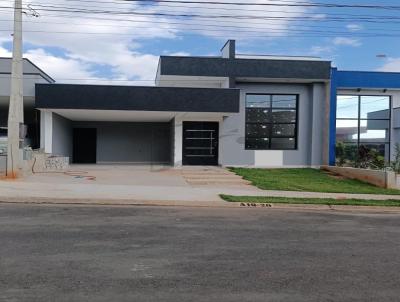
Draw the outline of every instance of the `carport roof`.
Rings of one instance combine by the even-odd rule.
[[[202,112],[220,112],[235,113],[239,112],[239,104],[240,94],[239,89],[209,88],[191,88],[169,87],[133,86],[90,85],[65,84],[37,84],[35,102],[37,108],[42,109],[81,109],[104,110],[124,110],[147,111]]]

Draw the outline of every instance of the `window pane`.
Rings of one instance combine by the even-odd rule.
[[[246,124],[246,136],[249,137],[262,137],[269,137],[270,133],[269,134],[270,128],[271,127],[267,124]]]
[[[361,120],[360,123],[360,141],[376,142],[388,142],[389,140],[389,124],[390,124],[388,120]]]
[[[247,108],[246,111],[246,122],[255,122],[253,123],[262,122],[268,122],[269,120],[269,113],[268,115],[269,110],[268,109],[256,108]]]
[[[246,95],[246,107],[258,107],[269,108],[270,106],[270,100],[271,96],[269,95],[253,95],[250,94]]]
[[[336,123],[336,141],[339,142],[352,142],[357,143],[358,139],[358,120],[337,120]]]
[[[277,123],[295,123],[296,121],[296,110],[286,109],[273,109],[272,112],[272,122]]]
[[[344,165],[345,165],[350,162],[355,162],[357,158],[358,154],[358,145],[354,143],[344,143],[338,142],[336,145],[336,161],[341,163],[339,164]]]
[[[293,138],[272,138],[271,141],[271,149],[295,149],[295,139]]]
[[[272,129],[273,133],[273,137],[286,136],[295,136],[295,124],[274,124]]]
[[[365,144],[361,144],[360,147],[364,147],[368,150],[373,150],[377,151],[379,155],[384,157],[385,161],[389,161],[389,144],[385,143],[363,143]]]
[[[337,118],[358,118],[358,96],[347,96],[339,95],[337,98]]]
[[[273,95],[272,98],[272,107],[275,108],[296,108],[296,104],[297,96],[295,95]]]
[[[269,139],[267,138],[246,138],[246,149],[258,149],[260,150],[265,149],[269,149]]]
[[[385,96],[361,96],[360,110],[361,118],[370,119],[388,119],[390,116],[389,108],[390,106],[390,98]]]

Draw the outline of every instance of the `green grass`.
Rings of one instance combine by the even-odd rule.
[[[389,194],[398,195],[400,194],[400,190],[392,189],[385,189],[357,180],[341,178],[336,178],[321,170],[308,168],[292,169],[260,169],[238,168],[230,168],[230,170],[241,176],[245,179],[249,181],[260,189],[270,190],[316,192],[339,193],[379,194]]]
[[[226,201],[230,202],[253,203],[267,203],[290,204],[300,204],[323,205],[340,205],[363,206],[375,206],[396,207],[400,207],[400,200],[371,200],[349,199],[339,199],[317,198],[299,198],[277,197],[248,196],[242,196],[220,195],[220,197]]]

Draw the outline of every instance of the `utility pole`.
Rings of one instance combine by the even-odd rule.
[[[23,68],[22,45],[22,0],[15,0],[14,9],[14,21],[13,44],[12,70],[11,75],[11,89],[9,106],[8,125],[8,140],[7,163],[7,178],[16,178],[21,175],[22,161],[20,141],[20,125],[22,125],[24,120],[23,113],[24,108],[23,101]]]

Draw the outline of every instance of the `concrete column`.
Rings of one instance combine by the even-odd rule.
[[[325,105],[326,101],[325,86],[324,84],[314,84],[312,91],[312,121],[311,154],[311,166],[319,166],[323,164],[323,160],[324,146],[325,141],[324,135],[326,135],[326,120]]]
[[[53,129],[53,113],[50,111],[41,110],[40,113],[40,145],[41,149],[43,149],[45,153],[52,153],[52,147],[53,141],[52,143]]]
[[[175,117],[174,122],[174,142],[173,140],[174,148],[174,153],[173,151],[174,156],[173,165],[178,167],[183,165],[182,164],[182,152],[183,128],[183,124],[182,119],[178,118],[180,117]]]

